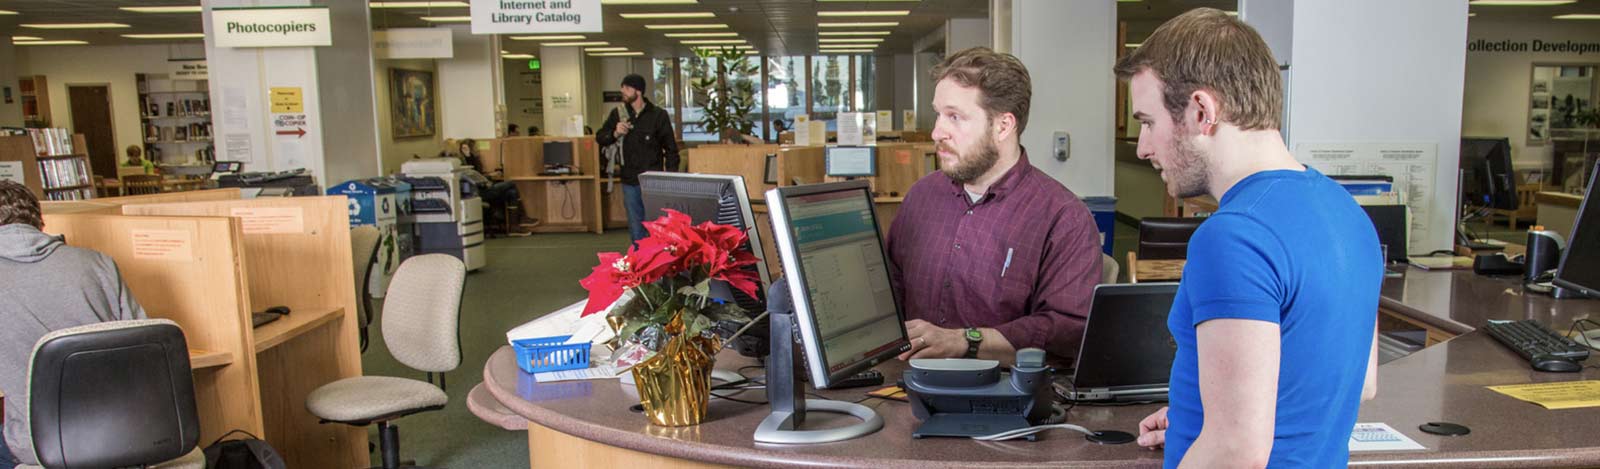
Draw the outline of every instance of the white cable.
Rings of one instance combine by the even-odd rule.
[[[1086,435],[1093,435],[1096,433],[1075,424],[1064,424],[1041,425],[1017,429],[1009,431],[988,435],[971,437],[973,440],[986,441],[1001,441],[1024,437],[1047,430],[1054,429],[1064,429],[1071,430],[1082,433]]]

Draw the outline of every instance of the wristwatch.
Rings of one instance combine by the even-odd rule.
[[[976,328],[966,328],[964,334],[968,344],[968,348],[964,358],[977,358],[980,345],[983,339],[982,332]]]

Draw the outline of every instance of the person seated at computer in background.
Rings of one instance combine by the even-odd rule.
[[[506,137],[512,137],[519,136],[519,126],[516,124],[508,124]]]
[[[117,266],[109,257],[94,251],[67,246],[60,237],[47,235],[41,231],[43,225],[39,202],[28,188],[11,181],[0,180],[0,347],[0,389],[7,397],[4,401],[4,421],[0,428],[0,469],[9,469],[19,463],[37,465],[25,418],[25,400],[29,366],[33,347],[40,338],[52,331],[106,321],[143,319],[146,315],[121,279]]]
[[[918,180],[908,192],[886,239],[894,290],[904,309],[912,349],[899,358],[980,358],[1012,363],[1017,349],[1035,346],[1062,360],[1077,354],[1102,262],[1098,231],[1085,204],[1062,184],[1032,165],[1018,139],[1028,123],[1032,85],[1026,68],[1016,57],[982,48],[959,51],[933,70],[935,89],[933,107],[938,117],[932,133],[941,169]]]
[[[482,158],[476,151],[476,143],[474,139],[467,138],[460,141],[458,147],[458,155],[463,159],[463,164],[484,175],[492,181],[479,188],[483,201],[491,206],[488,216],[493,224],[507,227],[508,231],[522,233],[521,227],[516,226],[521,220],[511,220],[505,219],[507,214],[505,209],[512,204],[520,204],[520,194],[514,182],[503,180],[501,171],[485,172],[482,163]]]

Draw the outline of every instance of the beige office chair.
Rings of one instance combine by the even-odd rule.
[[[364,353],[368,347],[369,339],[368,329],[372,321],[372,308],[370,302],[369,282],[380,237],[380,233],[376,227],[368,225],[354,227],[350,230],[351,240],[351,250],[353,258],[353,270],[355,290],[357,299],[360,350]]]
[[[1102,274],[1099,284],[1113,284],[1117,283],[1120,272],[1120,267],[1114,257],[1107,254],[1102,253]]]
[[[454,370],[462,361],[458,335],[459,307],[465,274],[464,265],[458,258],[443,254],[427,254],[413,257],[403,262],[391,280],[384,303],[381,325],[387,348],[396,359],[407,366],[429,374],[429,382],[397,377],[367,376],[348,378],[324,385],[308,395],[306,401],[307,410],[325,423],[339,423],[360,426],[378,424],[383,469],[400,468],[398,430],[389,421],[415,413],[442,409],[449,401],[445,391],[443,373]],[[440,373],[440,383],[436,387],[431,381],[432,373]]]

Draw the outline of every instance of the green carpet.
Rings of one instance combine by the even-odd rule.
[[[509,432],[477,419],[466,407],[467,392],[482,381],[482,369],[489,355],[506,343],[504,331],[583,298],[586,292],[576,283],[596,264],[595,252],[623,250],[628,242],[626,230],[613,230],[603,235],[583,234],[541,234],[523,238],[487,239],[488,266],[467,276],[460,312],[460,333],[463,361],[457,370],[446,375],[450,402],[444,410],[399,418],[402,460],[416,460],[416,464],[431,467],[474,468],[500,468],[527,467],[529,457],[525,432]],[[371,345],[363,356],[364,374],[422,379],[424,374],[394,361],[383,340],[377,321],[371,330]],[[377,442],[376,427],[369,428],[370,441]],[[374,452],[373,465],[380,462]],[[381,300],[375,308],[381,311]]]

